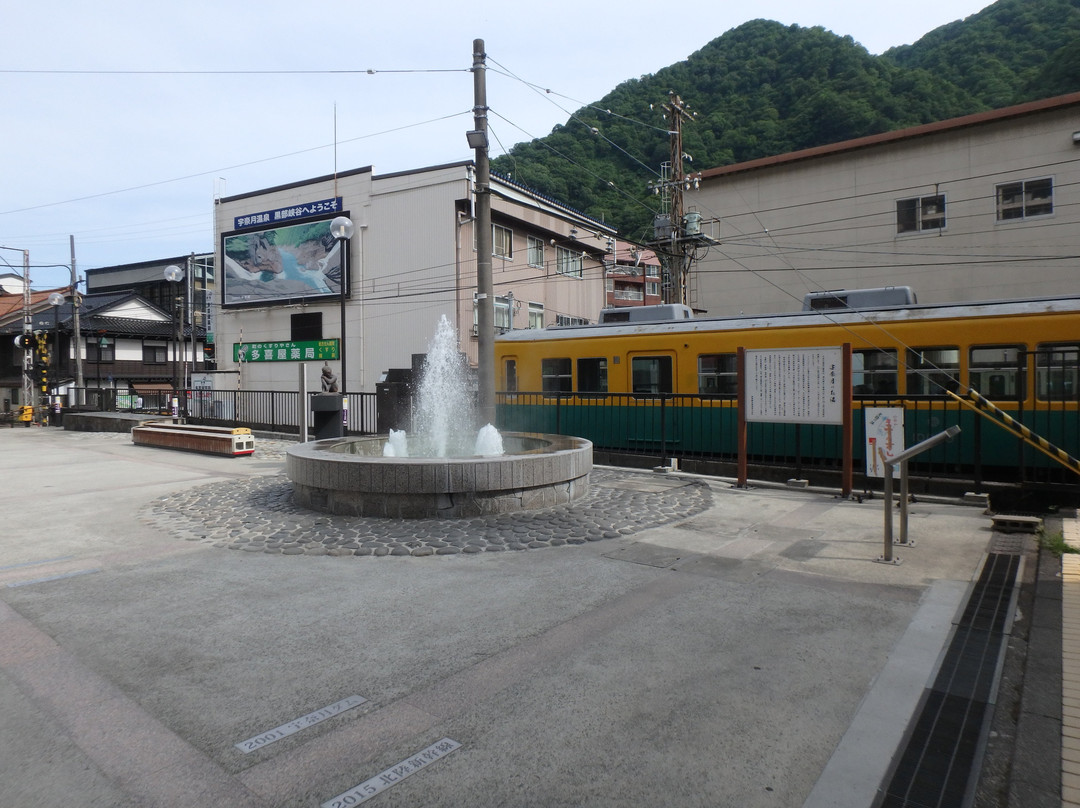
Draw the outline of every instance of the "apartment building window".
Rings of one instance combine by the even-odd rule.
[[[513,255],[513,234],[510,229],[497,225],[492,225],[492,253],[494,257],[498,257],[506,259],[512,259]]]
[[[997,221],[1021,220],[1032,217],[1049,215],[1053,213],[1053,182],[1051,177],[997,185],[996,192]]]
[[[157,343],[143,343],[143,362],[146,364],[165,364],[168,360],[167,345],[164,341]]]
[[[587,318],[560,314],[556,314],[556,326],[572,326],[589,324]]]
[[[646,275],[649,277],[660,277],[660,266],[656,265],[646,265]]]
[[[582,254],[563,247],[556,247],[556,268],[558,273],[564,275],[581,278],[583,273]]]
[[[645,287],[646,292],[645,292],[647,296],[659,296],[660,292],[660,286],[659,282],[646,282]]]
[[[534,236],[528,236],[527,241],[528,265],[532,267],[544,268],[544,243],[542,239]]]
[[[531,301],[528,305],[528,329],[544,329],[544,307],[542,303],[533,303]]]
[[[493,300],[493,322],[495,333],[502,333],[511,330],[511,301],[509,297],[505,297],[495,296]],[[478,302],[476,294],[474,292],[473,319],[473,335],[478,334]]]
[[[97,339],[91,338],[86,340],[86,358],[88,362],[109,363],[115,361],[115,340],[110,341],[106,338]]]
[[[944,229],[946,223],[945,204],[945,198],[943,194],[900,200],[896,202],[897,216],[897,232],[902,233]]]

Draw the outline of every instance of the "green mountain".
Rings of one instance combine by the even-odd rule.
[[[622,83],[597,102],[579,110],[544,138],[519,144],[492,161],[492,169],[618,227],[625,239],[650,240],[655,204],[647,186],[671,155],[661,109],[674,91],[697,116],[683,126],[683,151],[692,156],[694,171],[931,122],[1080,89],[1080,0],[1000,0],[979,13],[932,31],[916,43],[873,56],[849,37],[840,37],[820,27],[806,28],[757,19],[730,30],[684,60],[652,74]]]

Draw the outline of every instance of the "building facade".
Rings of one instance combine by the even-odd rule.
[[[685,194],[686,209],[701,212],[704,232],[715,241],[690,275],[690,304],[717,316],[798,310],[806,293],[828,290],[910,286],[921,303],[1003,299],[1074,293],[1077,287],[1076,246],[1080,239],[1080,92],[970,116],[704,171],[698,188]]]
[[[218,200],[215,218],[220,293],[214,328],[219,371],[238,373],[241,390],[295,390],[298,385],[297,363],[310,362],[309,381],[316,383],[324,364],[347,392],[371,392],[390,369],[412,367],[412,356],[425,353],[442,316],[458,330],[460,350],[474,367],[477,361],[475,220],[473,215],[474,167],[470,161],[391,174],[375,176],[370,167]],[[552,324],[595,321],[604,302],[604,266],[614,245],[615,230],[552,199],[495,175],[491,176],[493,277],[496,330],[539,328]],[[351,218],[356,232],[342,246],[329,231],[330,222],[339,214]]]
[[[622,244],[615,249],[612,258],[605,271],[605,306],[609,308],[631,306],[659,305],[663,300],[661,263],[654,252],[636,245]]]
[[[150,410],[164,405],[172,390],[191,386],[191,376],[205,366],[202,355],[203,329],[180,323],[179,314],[170,314],[131,291],[79,295],[79,329],[75,330],[75,313],[69,289],[59,289],[64,301],[54,305],[49,301],[51,290],[30,293],[30,329],[33,336],[33,379],[34,401],[25,401],[24,350],[14,345],[14,337],[25,333],[24,295],[0,294],[0,365],[7,369],[0,377],[0,393],[7,411],[20,404],[42,404],[42,395],[63,406],[102,406],[104,396],[128,396],[125,408],[136,409],[140,398]],[[80,367],[83,381],[80,388],[77,383]]]

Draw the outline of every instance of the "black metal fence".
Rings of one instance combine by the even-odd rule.
[[[173,400],[175,395],[178,416],[190,423],[223,426],[245,426],[256,430],[299,435],[300,417],[298,409],[300,394],[295,391],[231,391],[196,389],[139,393],[109,389],[87,388],[73,391],[71,400],[79,403],[76,408],[104,411],[173,415]],[[348,402],[347,431],[353,434],[375,434],[377,422],[376,396],[370,393],[351,393],[346,396]],[[309,401],[304,409],[311,423],[311,405]]]
[[[497,395],[498,424],[501,429],[572,434],[591,440],[597,450],[618,454],[735,464],[738,458],[738,409],[734,397],[663,394],[609,394],[505,393]],[[984,482],[1063,484],[1080,490],[1080,477],[955,399],[932,396],[894,396],[886,399],[858,398],[854,404],[852,446],[855,470],[865,469],[867,446],[864,414],[868,408],[904,408],[903,446],[911,446],[954,425],[961,427],[961,435],[922,454],[908,465],[914,473],[929,477],[969,480],[978,491]],[[811,471],[840,471],[844,436],[841,426],[752,422],[747,429],[747,461],[756,466],[773,467],[797,478]],[[1075,455],[1080,449],[1080,414],[1076,406],[1063,406],[1062,402],[1044,402],[1036,409],[1013,407],[1010,414],[1056,445]]]
[[[665,394],[583,394],[522,392],[497,394],[497,426],[504,431],[527,431],[581,436],[593,442],[595,449],[612,457],[631,456],[734,465],[738,458],[737,403],[733,397]],[[852,444],[856,473],[865,468],[866,451],[865,410],[872,407],[904,408],[904,445],[911,446],[954,425],[962,427],[959,436],[930,450],[911,462],[912,473],[926,477],[969,481],[976,491],[988,482],[1047,484],[1080,492],[1080,477],[954,399],[931,396],[894,396],[883,400],[859,397],[854,404]],[[840,472],[844,434],[839,426],[771,423],[748,424],[747,459],[755,467],[775,469],[778,475],[802,478],[814,472]],[[177,394],[178,415],[194,424],[247,426],[261,431],[297,434],[299,430],[299,392],[189,390]],[[1018,401],[1009,413],[1067,453],[1080,455],[1080,411],[1071,401],[1050,401],[1026,410]],[[377,393],[348,393],[347,431],[351,434],[376,434],[392,428],[407,428],[409,401],[386,400],[381,414]],[[141,394],[89,388],[71,394],[79,409],[172,414],[172,390]],[[311,402],[304,407],[311,425]]]

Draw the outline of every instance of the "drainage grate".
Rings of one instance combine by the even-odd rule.
[[[989,553],[954,634],[937,676],[908,732],[908,740],[893,774],[877,804],[881,808],[943,808],[963,805],[975,772],[983,724],[989,713],[1008,613],[1020,560],[1019,554]]]

